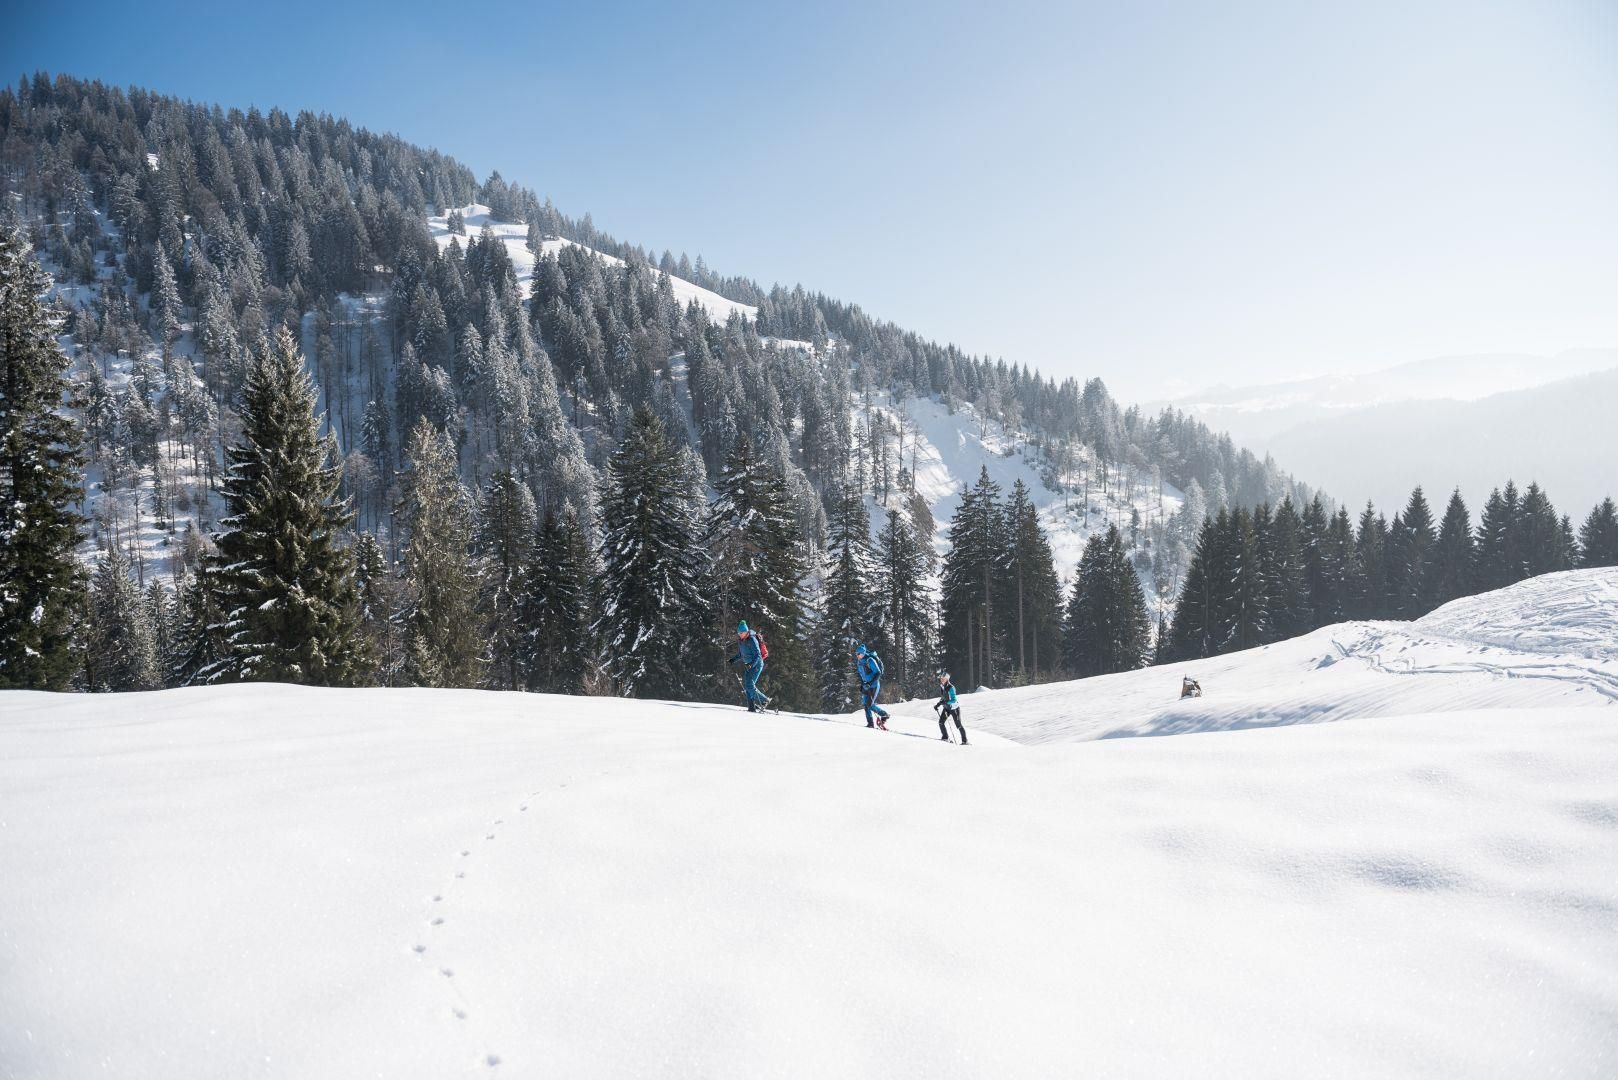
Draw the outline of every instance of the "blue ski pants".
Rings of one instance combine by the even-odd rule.
[[[770,699],[759,690],[757,683],[764,670],[764,663],[762,659],[745,666],[743,673],[743,679],[746,696],[749,702],[764,703]]]
[[[862,686],[862,703],[868,725],[873,723],[873,713],[885,720],[889,717],[888,713],[875,703],[880,692],[880,680]]]

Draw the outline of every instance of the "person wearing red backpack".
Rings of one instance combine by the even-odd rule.
[[[771,699],[758,689],[757,683],[763,672],[768,650],[761,633],[749,629],[744,619],[737,626],[737,652],[728,659],[727,663],[733,664],[739,661],[743,664],[743,682],[749,712],[761,712]]]

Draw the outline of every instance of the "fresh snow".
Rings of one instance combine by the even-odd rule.
[[[527,224],[500,222],[490,217],[488,207],[479,203],[459,208],[465,221],[466,235],[461,237],[449,232],[448,213],[427,218],[428,228],[441,249],[446,249],[452,239],[457,239],[464,250],[468,241],[479,236],[484,225],[488,225],[495,236],[505,245],[516,271],[519,284],[527,288],[532,279],[536,256],[527,247]],[[669,275],[674,296],[683,307],[694,300],[707,310],[710,319],[722,324],[735,312],[750,320],[756,317],[757,308],[731,300],[677,276]],[[579,246],[610,265],[622,266],[623,260],[562,238],[552,238],[542,241],[543,252],[550,254],[565,246]],[[663,273],[653,266],[653,273]]]
[[[1151,1076],[1606,1077],[1618,1071],[1618,713],[1601,689],[1614,661],[1616,570],[1557,575],[1448,607],[1397,634],[1390,623],[1338,628],[1352,643],[1379,632],[1384,644],[1331,651],[1319,636],[1204,663],[1202,709],[1225,710],[1176,737],[1073,741],[1130,727],[1149,698],[1173,701],[1180,668],[963,699],[971,748],[943,744],[924,708],[874,733],[853,717],[749,716],[741,708],[481,692],[239,686],[115,696],[0,695],[0,1075],[26,1077],[399,1076],[946,1077]],[[1300,700],[1332,701],[1366,702],[1315,724]]]

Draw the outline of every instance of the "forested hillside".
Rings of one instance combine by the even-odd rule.
[[[717,274],[702,261],[623,243],[494,173],[482,182],[455,160],[325,115],[220,108],[43,73],[0,92],[2,221],[57,280],[48,292],[83,440],[81,557],[96,564],[93,625],[130,638],[115,672],[84,664],[77,684],[101,689],[255,677],[608,691],[686,698],[731,694],[723,647],[738,619],[759,620],[773,643],[772,675],[787,705],[850,705],[849,645],[862,640],[884,651],[899,692],[921,692],[939,663],[958,669],[971,685],[1000,685],[1134,666],[1151,655],[1189,655],[1252,643],[1344,613],[1409,614],[1396,588],[1355,605],[1294,596],[1299,559],[1323,560],[1343,512],[1185,414],[1121,408],[1099,379],[1058,381],[1000,359],[964,355],[819,293]],[[275,654],[261,639],[318,636],[336,624],[335,651],[357,640],[362,656]],[[1386,548],[1411,530],[1396,516],[1394,535],[1360,532],[1359,549]],[[295,492],[281,511],[266,510],[268,477]],[[283,531],[304,533],[299,566],[285,563]],[[277,606],[274,581],[313,608],[298,614]],[[1204,599],[1198,616],[1180,586],[1188,569]],[[1179,598],[1177,633],[1152,632]]]

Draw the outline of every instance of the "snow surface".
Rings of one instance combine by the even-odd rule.
[[[531,282],[536,256],[527,248],[527,224],[500,222],[490,217],[488,207],[478,203],[459,208],[465,221],[466,235],[460,238],[449,231],[448,214],[428,217],[428,228],[441,249],[447,248],[452,238],[458,239],[463,249],[469,240],[479,236],[485,223],[506,247],[515,268],[519,284],[526,286]],[[710,318],[722,325],[735,312],[750,320],[756,317],[758,308],[731,300],[677,276],[669,275],[674,296],[683,307],[694,300],[707,310]],[[611,265],[623,266],[623,260],[562,238],[542,240],[542,248],[548,255],[567,245],[581,247]],[[653,273],[663,273],[653,266]]]
[[[1173,695],[1178,667],[1065,685],[1041,700],[1002,690],[963,699],[972,748],[940,743],[930,718],[896,716],[893,733],[869,732],[853,717],[751,716],[737,708],[464,691],[307,689],[266,684],[106,697],[0,694],[0,1077],[674,1076],[678,1077],[1295,1076],[1612,1077],[1618,1070],[1618,712],[1596,687],[1618,647],[1610,601],[1618,570],[1558,575],[1444,609],[1410,628],[1405,650],[1324,654],[1317,638],[1227,658],[1203,677],[1210,709],[1238,694],[1260,730],[1063,742],[1045,735],[1066,724],[1083,739],[1095,714],[1128,696]],[[1386,715],[1342,711],[1343,723],[1296,723],[1299,693],[1325,700],[1383,683]],[[1333,662],[1309,669],[1277,662],[1293,645]],[[1480,658],[1502,675],[1449,670],[1451,655]],[[1529,677],[1554,660],[1593,679]],[[1027,726],[989,718],[1011,700]]]

